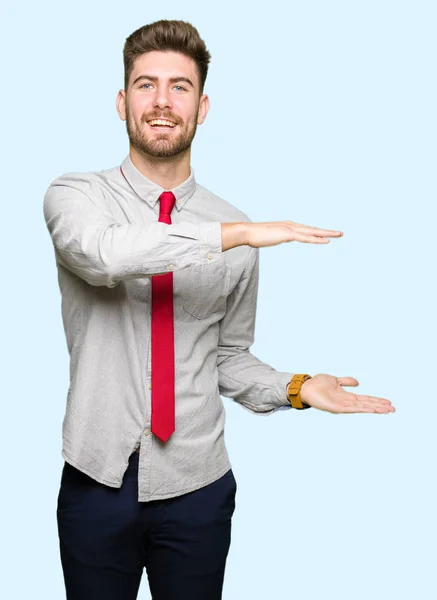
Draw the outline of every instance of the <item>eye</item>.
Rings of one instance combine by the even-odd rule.
[[[146,89],[150,89],[150,88],[152,84],[148,83],[145,83],[141,85],[140,84],[139,89],[145,88]],[[176,91],[183,90],[181,91],[186,91],[188,90],[184,87],[180,85],[177,85],[174,87],[179,89]],[[149,88],[144,87],[146,86],[150,86]]]

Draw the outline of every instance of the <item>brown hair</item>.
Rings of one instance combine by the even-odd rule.
[[[127,37],[123,50],[124,72],[124,83],[126,92],[136,58],[150,51],[173,51],[182,53],[194,60],[199,78],[200,86],[200,94],[202,96],[211,56],[195,27],[189,23],[181,20],[160,20],[141,27]]]

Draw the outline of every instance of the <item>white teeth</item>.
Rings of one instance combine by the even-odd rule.
[[[172,127],[175,127],[175,123],[162,119],[156,119],[149,121],[149,125],[153,126],[154,125],[160,125]]]

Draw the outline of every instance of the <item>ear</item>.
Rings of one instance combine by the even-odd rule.
[[[209,96],[205,94],[200,97],[198,116],[197,121],[199,125],[203,123],[209,111],[210,105]]]
[[[120,89],[117,95],[116,102],[116,108],[119,116],[121,120],[126,121],[126,94],[125,90]]]

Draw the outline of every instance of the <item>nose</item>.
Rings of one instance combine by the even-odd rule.
[[[168,91],[165,87],[161,86],[157,90],[154,100],[154,106],[157,107],[161,108],[170,107],[171,103]]]

